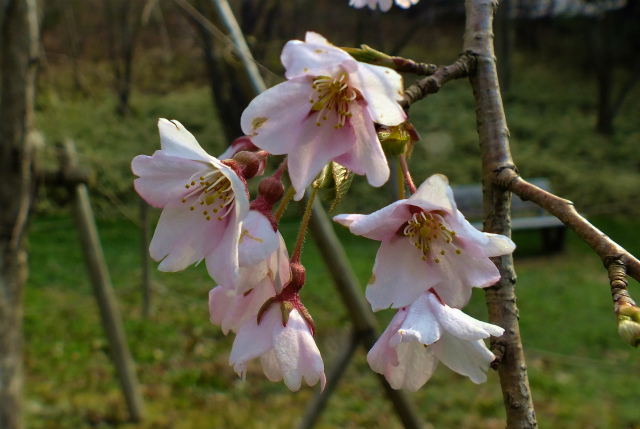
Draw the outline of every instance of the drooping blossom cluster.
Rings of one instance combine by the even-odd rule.
[[[428,179],[407,199],[400,200],[370,215],[337,215],[334,220],[348,227],[352,233],[381,242],[366,295],[374,310],[392,307],[398,309],[396,316],[368,355],[368,361],[375,371],[384,374],[392,386],[416,390],[428,380],[439,360],[455,371],[467,376],[476,383],[486,380],[485,374],[494,357],[481,340],[491,335],[502,336],[502,328],[475,320],[459,311],[470,299],[472,287],[485,287],[493,285],[500,277],[498,270],[489,258],[510,254],[516,247],[508,237],[477,231],[458,210],[446,177],[436,174]]]
[[[221,325],[225,334],[230,331],[238,333],[229,363],[245,378],[249,359],[263,355],[261,362],[265,373],[272,380],[283,379],[292,390],[300,389],[302,377],[311,385],[325,380],[323,363],[312,335],[314,327],[310,318],[301,318],[300,313],[306,313],[295,291],[266,309],[265,323],[256,324],[258,315],[270,299],[287,291],[291,279],[289,255],[272,213],[273,205],[282,197],[284,190],[279,178],[264,178],[259,189],[260,195],[250,204],[246,181],[262,170],[264,160],[245,151],[238,152],[233,159],[220,160],[207,154],[179,121],[159,120],[161,149],[152,156],[139,155],[132,161],[132,171],[139,177],[134,182],[135,190],[150,204],[163,210],[150,247],[151,256],[160,262],[159,269],[163,271],[179,271],[204,259],[209,273],[218,286],[210,292],[209,303],[212,323]],[[282,305],[291,307],[288,321],[283,320]],[[258,344],[261,352],[253,355]],[[249,149],[245,139],[240,144]]]
[[[274,214],[276,204],[286,205],[282,175],[287,170],[292,187],[289,198],[301,199],[307,189],[329,163],[338,164],[356,174],[364,175],[372,186],[380,186],[388,180],[390,171],[377,130],[413,129],[399,103],[403,96],[402,78],[395,70],[359,62],[318,34],[309,32],[304,41],[288,41],[281,56],[288,80],[255,97],[242,115],[241,126],[246,135],[237,139],[219,159],[207,154],[180,122],[162,119],[158,122],[162,148],[151,156],[137,156],[132,163],[136,191],[150,204],[163,210],[149,250],[162,271],[178,271],[204,260],[209,274],[218,285],[209,292],[210,320],[226,334],[236,333],[229,363],[243,379],[251,369],[249,361],[258,359],[268,380],[282,380],[292,390],[299,390],[304,379],[308,385],[325,385],[324,365],[314,338],[315,325],[298,294],[306,280],[300,254],[308,217],[303,220],[295,250],[289,254]],[[472,319],[459,310],[469,301],[472,287],[489,287],[499,279],[499,272],[489,258],[513,252],[514,244],[506,237],[479,232],[471,226],[457,209],[445,176],[434,175],[423,183],[412,195],[369,215],[340,215],[333,218],[355,233],[381,242],[366,295],[375,311],[391,307],[398,312],[367,357],[372,370],[384,374],[392,387],[416,390],[429,379],[439,361],[477,383],[482,382],[493,356],[482,339],[502,335],[502,328]],[[246,182],[265,172],[268,155],[287,155],[273,176],[263,178],[252,201]],[[356,6],[365,2],[351,0]]]

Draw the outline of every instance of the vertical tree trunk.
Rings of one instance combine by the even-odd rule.
[[[470,76],[476,105],[477,126],[482,154],[483,179],[484,231],[511,236],[511,222],[510,213],[511,193],[493,183],[495,173],[505,169],[515,169],[510,152],[507,125],[499,87],[493,43],[492,19],[496,0],[466,0],[467,19],[465,31],[464,51],[477,55],[477,68]],[[500,271],[501,279],[492,287],[485,289],[490,322],[505,328],[505,333],[498,339],[492,338],[492,349],[500,361],[498,368],[507,418],[507,429],[533,429],[537,427],[519,329],[515,290],[516,275],[513,265],[512,254],[492,259]]]
[[[38,32],[35,0],[6,0],[0,3],[2,10],[0,55],[3,66],[0,95],[0,227],[0,429],[21,429],[23,425],[22,411],[23,369],[22,346],[23,293],[28,270],[26,240],[27,223],[33,192],[33,151],[28,136],[31,129],[34,97]]]

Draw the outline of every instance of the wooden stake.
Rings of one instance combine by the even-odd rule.
[[[72,187],[72,207],[81,242],[82,249],[98,304],[103,325],[107,335],[111,352],[132,421],[142,421],[145,414],[144,402],[135,371],[135,366],[129,350],[121,318],[100,242],[90,202],[86,184],[78,184]],[[62,166],[64,171],[65,166],[75,167],[77,163],[75,145],[71,139],[64,142]]]

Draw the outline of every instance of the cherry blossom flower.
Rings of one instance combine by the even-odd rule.
[[[482,340],[492,335],[498,337],[505,331],[497,326],[479,321],[441,302],[437,295],[431,292],[424,292],[413,304],[398,311],[387,328],[368,354],[367,360],[374,371],[384,375],[394,389],[406,388],[411,391],[416,391],[428,381],[440,361],[453,370],[468,377],[475,383],[481,383],[487,380],[486,373],[495,356],[487,348]]]
[[[209,300],[210,320],[212,324],[221,326],[223,332],[226,336],[230,330],[236,332],[252,318],[256,318],[260,309],[264,303],[276,293],[274,288],[272,279],[267,275],[261,281],[246,292],[241,294],[237,294],[233,291],[222,286],[218,286],[211,290],[209,294]]]
[[[386,12],[391,8],[393,1],[391,0],[350,0],[348,5],[358,8],[362,8],[367,6],[374,11],[378,6],[382,12]],[[395,0],[396,5],[406,9],[413,5],[417,4],[419,0]]]
[[[287,322],[283,321],[283,314],[280,303],[276,303],[267,309],[258,322],[256,318],[249,320],[237,333],[230,356],[230,365],[234,365],[234,370],[244,379],[246,378],[247,364],[250,360],[259,357],[264,373],[270,381],[279,381],[283,379],[289,389],[296,391],[300,389],[303,377],[311,387],[321,380],[321,387],[323,391],[326,381],[323,362],[314,340],[310,326],[300,312],[295,308],[290,311]]]
[[[324,37],[308,31],[304,42],[296,40],[288,42],[283,49],[281,60],[286,69],[287,81],[269,89],[254,99],[243,113],[241,120],[242,128],[256,146],[273,154],[288,154],[289,174],[296,193],[294,198],[298,200],[304,195],[305,189],[328,162],[333,160],[360,175],[366,175],[371,186],[380,186],[386,182],[389,176],[389,168],[374,127],[374,122],[387,125],[398,125],[406,119],[406,114],[397,102],[403,98],[402,76],[390,69],[358,62],[344,51],[330,44]]]
[[[213,324],[221,326],[223,332],[226,336],[230,330],[236,332],[252,318],[256,318],[261,307],[268,299],[281,292],[285,284],[289,282],[291,276],[288,254],[285,243],[280,233],[276,232],[279,244],[277,249],[267,258],[249,266],[240,266],[238,283],[234,289],[221,284],[210,291],[209,300],[210,319]],[[241,239],[240,248],[244,244]],[[251,216],[252,210],[247,218]]]
[[[335,216],[334,220],[350,228],[350,232],[381,242],[376,258],[372,276],[365,294],[375,311],[388,307],[399,308],[409,305],[422,293],[433,288],[445,303],[452,307],[461,308],[469,301],[472,287],[488,287],[500,279],[499,271],[489,258],[510,254],[516,246],[508,237],[478,231],[468,222],[457,208],[446,177],[436,174],[425,181],[410,198],[398,201],[369,215],[350,214]]]
[[[246,185],[233,168],[233,163],[222,162],[206,153],[188,130],[180,122],[160,119],[158,124],[161,140],[161,149],[152,156],[139,155],[132,162],[132,172],[140,177],[134,181],[135,190],[152,206],[163,209],[149,249],[152,258],[159,262],[160,271],[178,271],[204,259],[210,275],[219,283],[235,284],[239,273],[238,247],[241,236],[241,222],[248,213],[249,205]]]

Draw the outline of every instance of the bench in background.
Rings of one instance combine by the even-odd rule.
[[[544,252],[558,252],[564,249],[566,226],[554,216],[549,215],[546,211],[530,201],[523,201],[517,196],[513,194],[511,210],[511,223],[512,231],[535,230],[540,230],[542,236],[543,248]],[[452,186],[458,208],[472,224],[477,229],[482,230],[483,205],[482,200],[482,187],[479,183],[470,185],[460,185]],[[551,192],[551,184],[547,178],[534,178],[527,181],[544,190]]]

